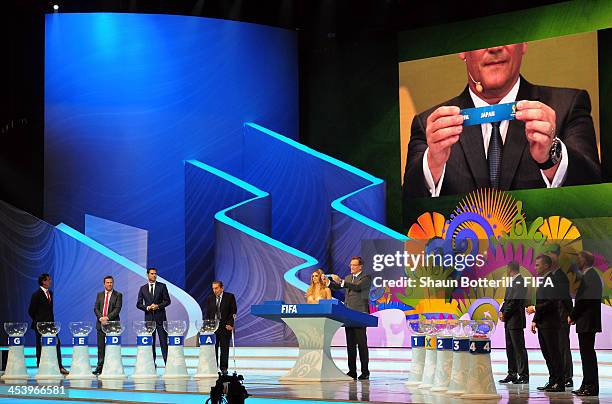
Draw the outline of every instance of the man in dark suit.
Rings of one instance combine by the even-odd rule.
[[[506,190],[551,187],[597,183],[602,181],[593,122],[590,114],[591,106],[588,92],[581,90],[532,85],[520,76],[521,61],[527,45],[522,43],[459,53],[459,57],[466,62],[468,85],[459,96],[416,115],[413,119],[405,169],[403,191],[404,217],[408,219],[411,209],[411,199],[415,198],[468,193],[476,189],[491,187]],[[464,126],[460,109],[519,101],[515,120]]]
[[[102,325],[110,321],[120,321],[119,315],[122,307],[122,294],[113,289],[114,284],[114,280],[112,276],[108,275],[103,279],[104,291],[98,293],[96,299],[94,306],[94,311],[96,318],[97,341],[98,351],[98,362],[93,374],[98,375],[102,372],[104,362],[105,348],[105,334],[102,330]]]
[[[507,275],[512,278],[512,286],[506,289],[503,303],[500,310],[500,318],[504,323],[506,347],[506,351],[508,362],[508,375],[503,379],[499,381],[500,383],[529,384],[528,356],[525,346],[524,329],[526,325],[525,310],[527,293],[527,289],[524,283],[524,279],[520,274],[520,268],[517,262],[513,261],[507,265],[508,272]]]
[[[54,313],[53,309],[54,301],[54,296],[50,288],[52,281],[51,275],[44,273],[38,277],[39,287],[32,295],[30,304],[28,310],[29,315],[32,320],[31,328],[35,331],[36,339],[36,348],[37,366],[39,366],[42,347],[41,344],[41,335],[38,331],[37,326],[37,322],[54,322]],[[59,336],[57,336],[57,358],[60,372],[66,376],[69,372],[62,366],[61,347]]]
[[[155,346],[155,335],[157,332],[164,362],[166,363],[168,350],[167,333],[163,327],[163,322],[167,320],[165,308],[170,305],[171,301],[166,285],[156,281],[157,277],[157,270],[154,268],[148,268],[147,271],[148,282],[140,288],[137,303],[137,308],[145,312],[145,321],[155,321],[156,325],[156,330],[152,336],[153,341],[152,348],[154,362],[156,357]]]
[[[565,391],[565,386],[562,366],[559,355],[560,352],[559,347],[560,315],[559,302],[556,295],[554,281],[551,271],[552,261],[548,255],[541,255],[536,258],[536,268],[538,275],[542,278],[542,282],[538,288],[536,294],[536,304],[527,308],[528,313],[535,313],[531,326],[531,331],[535,334],[537,329],[540,347],[548,368],[549,374],[549,381],[543,386],[537,387],[538,390],[550,392],[560,392]]]
[[[212,284],[212,293],[207,300],[207,319],[217,319],[219,323],[216,333],[216,342],[215,347],[217,362],[219,368],[223,374],[227,374],[229,353],[229,347],[233,329],[234,329],[234,322],[237,311],[236,301],[234,295],[228,292],[225,292],[222,281],[215,280]]]
[[[597,358],[595,348],[595,334],[602,331],[601,322],[602,281],[593,265],[595,260],[591,253],[584,251],[578,254],[578,265],[583,275],[582,280],[576,295],[576,303],[568,319],[568,323],[576,325],[576,331],[578,335],[583,373],[583,379],[581,387],[572,393],[581,396],[597,396],[599,392],[598,371]]]
[[[332,274],[333,282],[330,282],[330,288],[337,289],[342,288],[346,288],[345,303],[347,308],[369,314],[369,295],[372,282],[371,277],[363,272],[363,261],[361,257],[352,257],[350,263],[350,273],[343,281],[338,275]],[[349,371],[347,375],[357,380],[356,364],[357,350],[358,348],[361,367],[361,374],[358,380],[365,380],[369,379],[369,353],[367,343],[367,335],[365,327],[345,327]]]
[[[567,319],[573,308],[573,304],[570,292],[569,280],[564,270],[560,268],[559,261],[559,247],[548,254],[552,261],[552,276],[554,281],[556,298],[559,302],[559,306],[561,325],[559,336],[560,359],[564,377],[565,387],[573,387],[573,360],[571,355],[570,338],[570,329]]]

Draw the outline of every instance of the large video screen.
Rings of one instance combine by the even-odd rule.
[[[607,87],[612,75],[609,53],[612,37],[609,28],[533,40],[494,43],[496,33],[483,41],[465,24],[456,24],[447,34],[462,32],[465,50],[442,40],[432,51],[433,57],[405,57],[398,62],[401,160],[402,202],[402,220],[409,240],[405,245],[406,256],[448,253],[453,257],[474,255],[473,264],[457,266],[457,262],[413,265],[404,272],[422,289],[403,285],[394,295],[397,302],[416,308],[406,312],[415,316],[463,316],[489,318],[501,326],[500,310],[507,287],[493,281],[513,277],[510,267],[517,266],[522,277],[536,283],[527,286],[525,307],[532,305],[546,271],[541,270],[541,261],[552,258],[551,270],[560,270],[570,282],[567,298],[576,298],[584,278],[584,256],[590,256],[601,285],[603,333],[597,340],[599,347],[612,348],[612,330],[605,325],[612,317],[610,294],[612,283],[611,257],[612,216],[608,204],[612,191],[609,167],[611,120],[606,106],[612,99]],[[414,32],[400,38],[400,55],[410,55],[410,43],[401,40],[427,37],[425,32]],[[537,341],[528,335],[527,345],[537,347]],[[487,42],[487,47],[476,48],[470,45]],[[430,308],[424,309],[426,299]],[[494,344],[503,342],[494,338]]]
[[[400,63],[400,108],[402,112],[402,145],[406,151],[402,172],[405,209],[409,209],[411,198],[464,194],[480,188],[507,190],[553,188],[601,183],[599,96],[597,32],[467,51],[452,55]],[[493,136],[493,124],[497,125]]]

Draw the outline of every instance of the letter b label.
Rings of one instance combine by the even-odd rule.
[[[176,346],[183,345],[183,336],[168,336],[167,341],[168,341],[168,345],[172,346]]]

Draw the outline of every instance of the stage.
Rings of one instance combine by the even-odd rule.
[[[432,393],[422,389],[406,387],[405,383],[410,365],[410,349],[388,348],[370,349],[370,368],[372,373],[369,381],[328,382],[318,383],[280,382],[279,377],[291,367],[297,356],[297,348],[257,348],[237,347],[236,352],[236,362],[238,373],[244,375],[246,387],[251,396],[246,402],[253,404],[263,403],[306,402],[318,403],[329,402],[429,403],[468,402],[463,399]],[[159,379],[148,382],[136,383],[128,377],[125,381],[84,381],[64,380],[44,385],[60,385],[65,387],[65,395],[50,397],[18,397],[7,393],[8,385],[0,380],[0,402],[10,402],[18,398],[23,402],[40,402],[67,401],[75,403],[82,402],[145,402],[166,403],[203,403],[208,397],[214,379],[174,381],[170,382]],[[547,377],[546,367],[539,350],[529,350],[530,370],[530,384],[521,386],[496,384],[497,390],[501,397],[499,402],[546,402],[550,401],[577,402],[612,402],[612,351],[598,351],[600,385],[600,397],[580,398],[572,396],[570,388],[563,393],[545,393],[537,391],[536,387],[545,384]],[[505,351],[497,349],[492,352],[493,373],[496,380],[504,378],[506,367]],[[135,348],[127,347],[122,349],[126,374],[131,374],[134,361]],[[341,369],[346,370],[346,352],[343,347],[331,348],[334,359]],[[194,373],[197,365],[197,348],[185,348],[190,375]],[[573,350],[575,388],[579,387],[582,375],[578,352]],[[28,371],[32,377],[26,384],[34,386],[33,348],[26,348]],[[65,363],[69,365],[70,347],[63,350]],[[163,362],[158,361],[158,374],[163,374]],[[91,364],[95,361],[92,347]]]

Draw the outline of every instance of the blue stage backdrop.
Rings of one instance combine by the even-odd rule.
[[[297,142],[297,76],[296,35],[288,31],[242,23],[178,16],[111,14],[47,15],[46,39],[45,194],[45,221],[33,218],[7,205],[0,208],[0,253],[3,279],[22,286],[0,302],[19,302],[19,306],[8,313],[13,320],[27,319],[25,308],[37,274],[47,269],[56,279],[56,314],[61,322],[91,319],[95,292],[102,289],[102,277],[108,273],[116,277],[116,289],[125,292],[123,319],[129,322],[142,316],[135,310],[137,288],[144,282],[146,266],[155,266],[169,286],[173,301],[170,318],[194,321],[201,317],[212,279],[221,279],[238,300],[237,343],[244,345],[293,345],[296,339],[283,325],[251,316],[250,306],[270,299],[302,303],[312,269],[319,267],[345,276],[351,255],[359,254],[363,239],[394,239],[400,242],[406,238],[384,226],[385,186],[382,180]],[[10,241],[17,236],[19,249]]]
[[[46,17],[45,96],[45,220],[54,225],[61,221],[82,232],[86,214],[148,230],[148,266],[157,267],[160,275],[194,295],[199,301],[209,293],[213,270],[186,251],[184,185],[184,160],[214,161],[216,167],[237,176],[242,176],[243,122],[255,120],[290,136],[297,136],[298,115],[296,35],[291,31],[245,23],[183,16],[114,14],[51,14]]]

